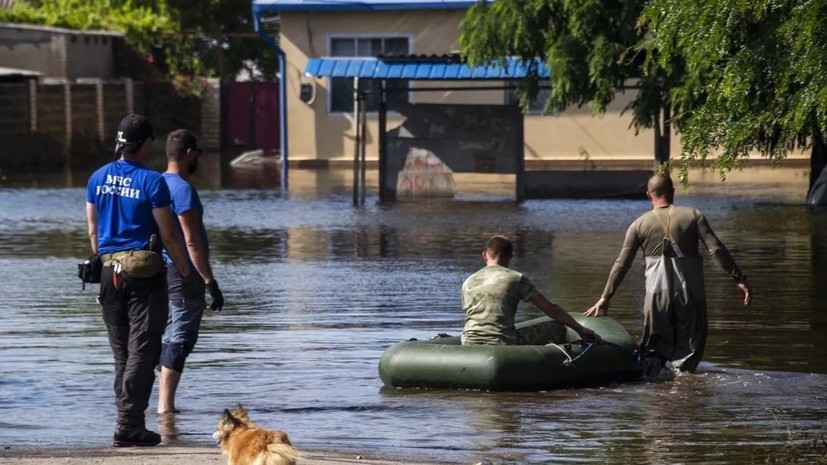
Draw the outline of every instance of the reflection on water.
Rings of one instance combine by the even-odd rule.
[[[755,305],[744,310],[732,281],[709,260],[706,265],[711,332],[702,373],[659,384],[632,383],[604,388],[527,393],[387,389],[381,386],[377,371],[378,356],[394,341],[457,332],[463,326],[458,291],[463,279],[482,265],[478,252],[489,234],[504,233],[515,239],[518,253],[512,266],[524,272],[556,302],[573,311],[585,310],[599,296],[628,224],[648,207],[644,200],[592,201],[536,200],[517,205],[505,199],[512,186],[459,200],[376,205],[375,191],[365,207],[351,208],[349,171],[292,172],[289,196],[280,194],[276,176],[238,173],[198,179],[211,233],[214,267],[229,303],[223,312],[206,314],[202,335],[181,382],[178,404],[184,412],[174,417],[147,416],[173,444],[212,444],[210,434],[222,409],[242,402],[260,424],[286,430],[299,449],[344,449],[402,458],[471,463],[482,460],[505,464],[588,463],[762,463],[791,442],[805,452],[804,434],[825,434],[827,402],[827,217],[797,206],[806,178],[778,179],[758,197],[736,178],[726,185],[699,182],[677,200],[703,209],[755,286]],[[87,255],[82,182],[70,187],[0,188],[0,348],[0,444],[13,447],[106,446],[114,424],[111,357],[93,290],[82,291],[74,272],[77,261]],[[641,263],[637,263],[613,303],[612,314],[637,335],[643,286]],[[538,316],[530,307],[524,307],[523,318]]]

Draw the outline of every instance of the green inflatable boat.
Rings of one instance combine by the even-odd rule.
[[[385,385],[395,387],[474,389],[501,391],[536,391],[569,387],[592,386],[634,380],[643,374],[643,361],[636,343],[622,325],[610,317],[587,317],[577,314],[571,314],[577,321],[598,333],[604,340],[599,343],[589,343],[580,339],[573,330],[566,328],[565,342],[542,345],[461,345],[459,336],[444,336],[422,341],[414,340],[395,343],[384,352],[379,362],[379,374]],[[551,318],[542,317],[517,324],[517,331],[529,327],[542,328]]]

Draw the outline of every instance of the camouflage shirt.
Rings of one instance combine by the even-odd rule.
[[[478,271],[465,280],[462,286],[462,305],[466,315],[462,339],[462,344],[516,344],[515,317],[519,301],[528,301],[539,293],[531,282],[521,273],[499,265],[490,265]]]

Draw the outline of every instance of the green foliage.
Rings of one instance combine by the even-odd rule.
[[[232,79],[239,71],[244,70],[251,74],[258,73],[265,79],[274,79],[278,70],[277,57],[254,31],[251,14],[252,0],[167,0],[172,8],[179,12],[182,29],[196,40],[193,51],[199,58],[208,75]],[[269,31],[274,36],[279,31]]]
[[[603,0],[498,0],[491,4],[481,0],[470,9],[463,21],[460,43],[464,57],[472,65],[502,63],[507,57],[516,57],[529,64],[540,57],[551,70],[550,95],[545,104],[546,112],[560,112],[573,105],[580,106],[587,105],[597,114],[604,112],[606,107],[625,86],[627,80],[641,76],[634,46],[638,43],[640,31],[636,30],[636,21],[642,9],[643,1]],[[538,80],[536,70],[532,68],[528,79],[520,84],[523,106],[537,95]],[[635,124],[651,125],[653,118],[647,113],[653,105],[659,109],[660,101],[651,102],[638,99],[631,105],[637,116],[639,107],[642,118],[635,118]],[[648,85],[657,88],[655,76]],[[647,99],[657,94],[646,94]]]
[[[128,42],[142,53],[150,53],[160,36],[170,36],[180,33],[180,25],[175,11],[171,10],[164,0],[159,0],[150,5],[132,1],[104,0],[93,2],[85,0],[24,1],[18,0],[11,9],[0,10],[0,20],[8,22],[27,23],[81,30],[111,30],[124,33]]]
[[[652,0],[643,11],[640,21],[641,26],[650,32],[642,46],[647,52],[648,69],[667,68],[677,59],[685,64],[681,79],[671,86],[669,96],[675,110],[673,118],[680,129],[684,160],[695,159],[705,161],[712,151],[717,156],[713,164],[722,174],[741,166],[751,151],[757,151],[773,160],[783,160],[791,151],[807,149],[823,137],[827,128],[827,2],[820,0],[735,0],[724,2],[705,0],[690,2],[675,0]]]
[[[144,68],[151,71],[144,78],[160,77],[182,83],[182,89],[197,89],[197,82],[186,82],[196,77],[211,77],[220,76],[230,79],[242,69],[257,69],[267,78],[273,78],[277,69],[277,60],[253,31],[249,0],[17,0],[12,8],[0,10],[0,21],[35,24],[81,30],[111,30],[121,32],[135,55],[130,58],[144,60]]]
[[[465,59],[472,65],[501,63],[509,56],[528,62],[540,57],[551,69],[551,92],[544,109],[549,112],[560,112],[573,105],[588,105],[596,114],[605,110],[607,104],[630,83],[638,92],[628,109],[632,111],[635,128],[653,128],[665,134],[660,122],[667,120],[680,132],[682,145],[681,179],[685,184],[689,160],[705,162],[710,154],[716,155],[713,165],[723,177],[731,170],[741,167],[751,152],[758,152],[775,161],[783,160],[791,151],[813,149],[813,177],[827,161],[824,137],[827,132],[827,3],[823,0],[694,0],[497,0],[493,3],[481,0],[465,15],[460,43]],[[524,106],[537,95],[538,79],[535,71],[520,87],[521,101]]]

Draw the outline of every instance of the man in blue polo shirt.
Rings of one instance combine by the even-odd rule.
[[[149,159],[154,135],[151,123],[142,115],[132,114],[125,117],[119,125],[116,139],[115,160],[98,169],[89,178],[86,195],[86,212],[90,241],[94,253],[99,254],[104,266],[101,273],[100,302],[114,359],[115,373],[114,389],[118,414],[112,446],[154,446],[160,442],[160,435],[146,429],[145,414],[154,381],[154,368],[159,358],[162,334],[166,325],[168,309],[166,278],[160,257],[156,271],[152,254],[133,252],[150,250],[153,236],[160,235],[183,279],[189,280],[189,269],[170,207],[171,202],[169,190],[160,173],[143,166]],[[124,265],[135,256],[146,257],[145,264],[128,271]]]
[[[167,139],[166,152],[168,163],[163,177],[169,188],[172,200],[172,209],[188,255],[188,265],[192,275],[191,286],[184,288],[179,271],[171,266],[167,272],[170,310],[168,324],[163,337],[160,361],[159,392],[157,413],[162,414],[177,413],[175,406],[175,395],[186,360],[197,342],[201,320],[206,306],[205,291],[211,295],[210,309],[220,311],[224,304],[223,295],[213,274],[209,259],[209,247],[207,233],[203,221],[203,207],[197,191],[186,179],[196,172],[201,153],[196,136],[183,128],[170,133]],[[170,262],[169,254],[165,251],[165,259]]]

